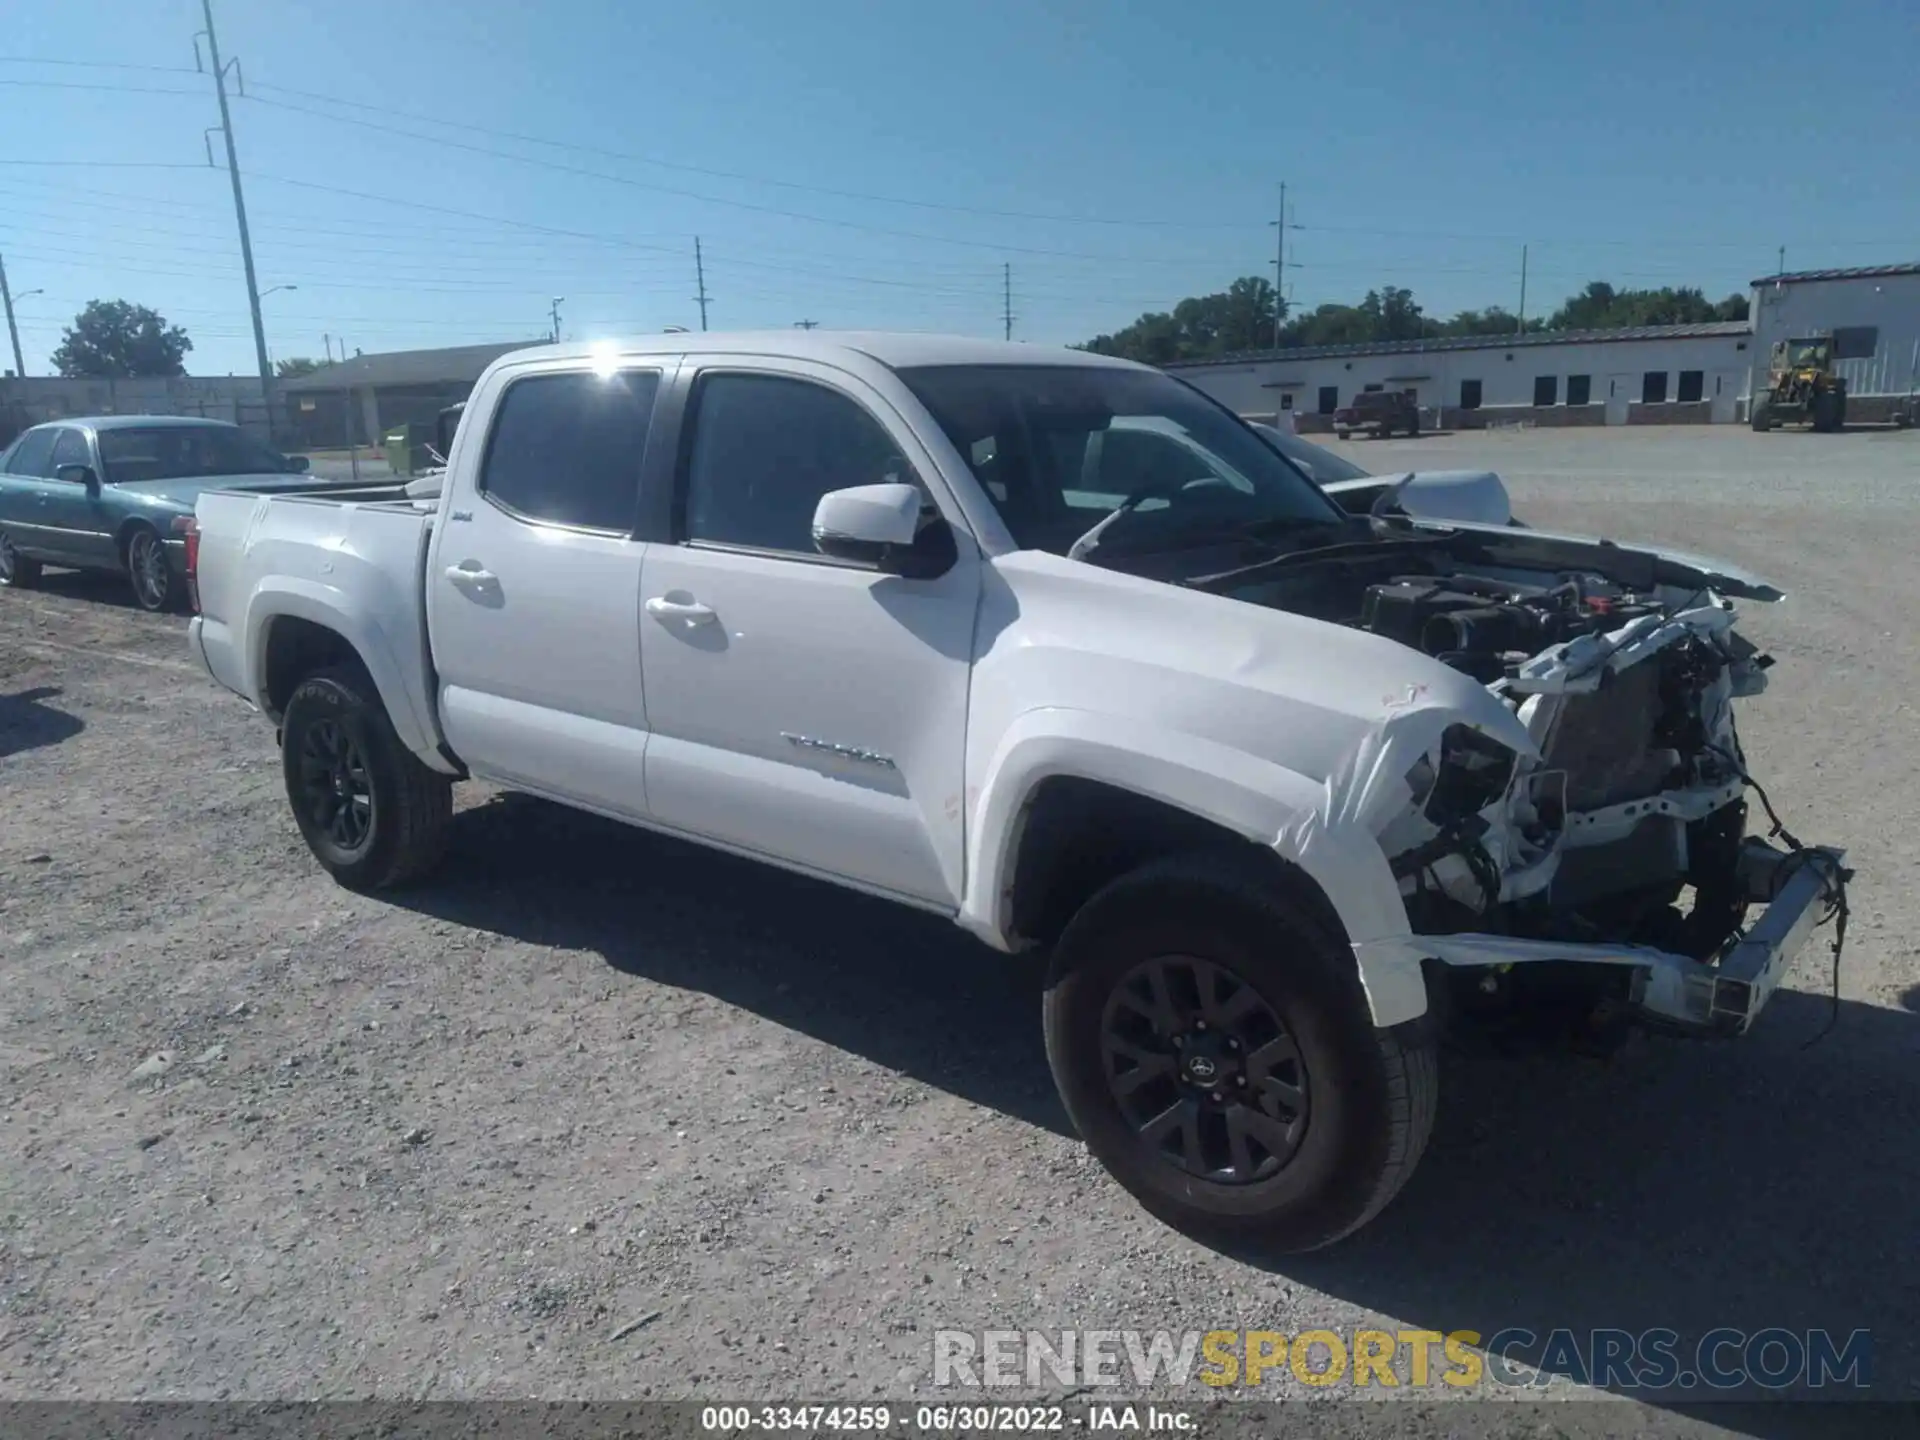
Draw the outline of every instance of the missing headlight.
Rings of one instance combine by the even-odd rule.
[[[1429,822],[1443,829],[1470,817],[1498,801],[1510,786],[1518,757],[1512,749],[1465,724],[1454,724],[1443,733],[1437,767],[1423,757],[1409,773],[1407,779]]]

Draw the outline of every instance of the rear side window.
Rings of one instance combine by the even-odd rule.
[[[605,377],[586,372],[533,376],[511,382],[503,397],[483,464],[479,489],[491,502],[523,519],[580,528],[627,533],[635,523],[640,472],[659,379],[657,371],[625,371]]]
[[[684,539],[814,555],[810,526],[820,497],[831,490],[890,482],[920,484],[917,475],[875,417],[843,393],[803,380],[745,374],[713,374],[702,379],[696,392],[691,449],[687,452],[683,520]]]
[[[30,431],[17,442],[8,458],[7,472],[15,475],[37,477],[50,473],[49,463],[56,435],[56,429],[49,428]]]

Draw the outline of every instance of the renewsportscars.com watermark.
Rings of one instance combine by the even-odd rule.
[[[1688,1345],[1675,1330],[1556,1329],[1545,1334],[1515,1327],[1494,1332],[1359,1329],[1348,1330],[1171,1332],[1130,1330],[982,1331],[937,1330],[933,1337],[933,1381],[936,1386],[1001,1389],[1072,1386],[1131,1391],[1153,1386],[1253,1387],[1292,1379],[1309,1386],[1387,1389],[1438,1386],[1466,1389],[1487,1385],[1537,1389],[1568,1380],[1609,1390],[1867,1389],[1873,1380],[1871,1332],[1714,1329]]]

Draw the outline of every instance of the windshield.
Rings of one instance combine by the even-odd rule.
[[[1370,473],[1345,458],[1301,438],[1264,424],[1254,423],[1253,427],[1259,435],[1321,486],[1336,482],[1371,478]]]
[[[97,436],[104,481],[115,483],[284,472],[288,469],[284,457],[239,430],[223,425],[187,425],[100,429]]]
[[[1268,528],[1344,523],[1344,513],[1234,416],[1168,375],[1134,370],[1048,366],[910,367],[898,372],[969,465],[1019,546],[1064,555],[1088,529],[1131,498],[1138,504],[1101,536],[1101,548],[1116,551],[1170,548]]]

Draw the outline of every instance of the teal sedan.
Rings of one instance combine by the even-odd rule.
[[[27,429],[0,456],[0,588],[32,586],[46,565],[126,574],[138,605],[153,612],[176,608],[187,594],[184,538],[200,491],[245,483],[251,488],[308,470],[306,457],[285,457],[229,423],[196,418],[156,416],[111,416],[62,420]],[[289,488],[312,483],[289,479]]]

